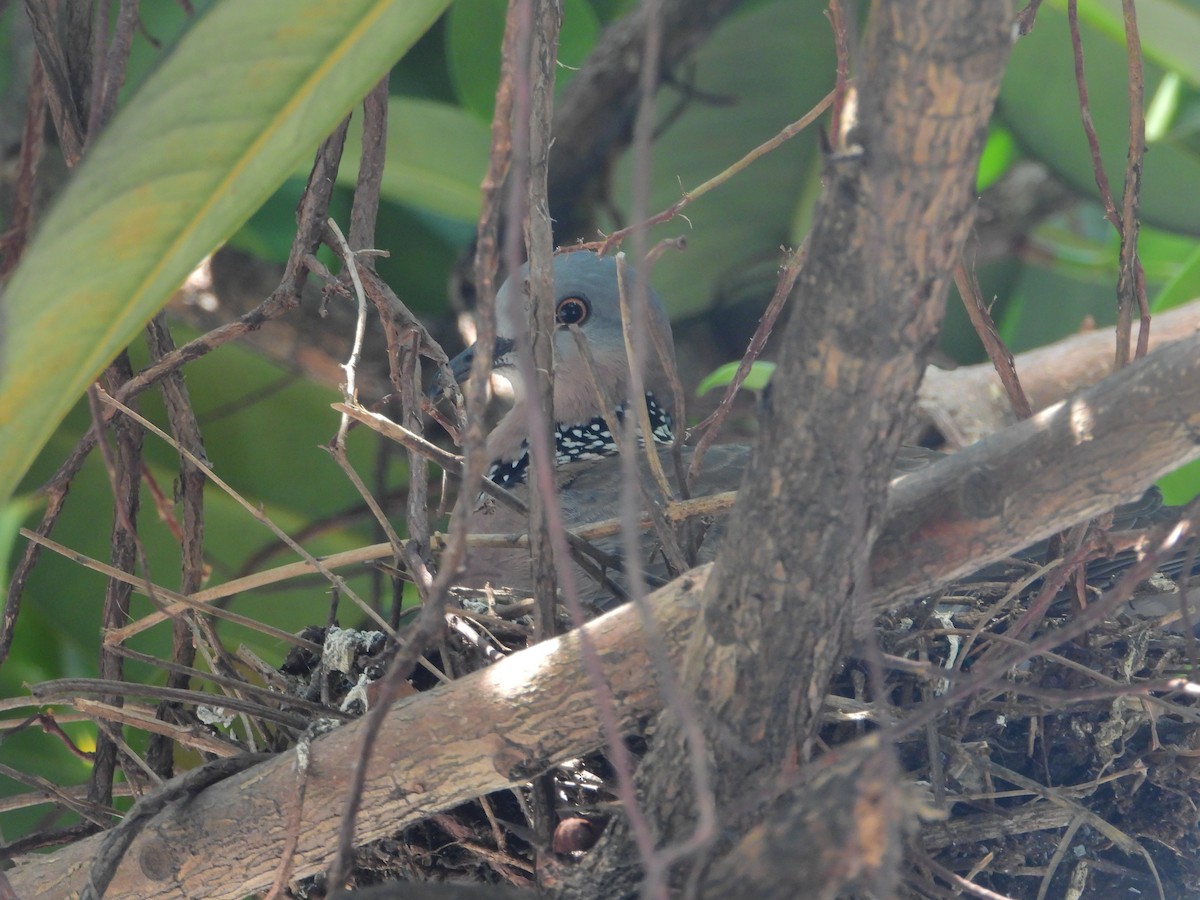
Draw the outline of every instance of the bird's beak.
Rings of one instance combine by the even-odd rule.
[[[456,383],[461,384],[469,377],[475,356],[477,345],[473,344],[449,361],[449,369]],[[493,349],[493,368],[498,369],[511,365],[510,355],[516,343],[510,338],[496,337]],[[439,379],[428,389],[427,396],[435,402],[445,394],[447,386]]]

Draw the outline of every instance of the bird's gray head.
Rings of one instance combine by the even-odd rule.
[[[622,325],[616,259],[584,251],[558,255],[553,260],[555,321],[554,344],[555,370],[553,417],[557,428],[559,462],[612,454],[614,447],[586,363],[568,326],[577,325],[588,343],[594,363],[596,381],[612,406],[629,405],[629,365]],[[528,396],[518,356],[522,332],[529,333],[527,264],[503,283],[496,296],[497,333],[493,369],[512,383],[515,403],[488,437],[489,456],[494,460],[492,479],[512,483],[523,480],[528,429],[525,403]],[[668,378],[656,352],[652,335],[647,335],[646,365],[643,374],[645,391],[655,399],[650,411],[658,440],[670,434],[670,395]],[[649,289],[648,325],[665,337],[664,345],[674,352],[669,320],[657,294]],[[472,346],[450,362],[456,378],[462,382],[468,375],[475,350]],[[625,289],[631,292],[635,283],[632,270]]]

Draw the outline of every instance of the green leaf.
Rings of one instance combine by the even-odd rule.
[[[1200,491],[1200,460],[1196,460],[1162,477],[1157,483],[1162,491],[1166,503],[1172,505],[1179,505],[1187,503],[1194,499]]]
[[[0,448],[0,502],[8,496],[58,422],[97,373],[165,302],[193,267],[251,215],[442,12],[449,0],[255,0],[223,0],[198,19],[93,148],[41,227],[0,302],[0,320],[4,337],[0,366],[0,420],[5,426]]]
[[[696,392],[697,396],[702,396],[715,388],[724,387],[732,383],[740,363],[732,362],[721,366],[704,378],[698,386]],[[753,363],[742,388],[754,391],[759,391],[765,388],[775,370],[775,363],[759,361]]]
[[[1035,30],[1016,44],[999,99],[1003,118],[1026,150],[1044,162],[1079,191],[1098,198],[1090,154],[1083,131],[1066,15],[1048,4],[1040,9]],[[1128,142],[1127,62],[1122,33],[1110,27],[1096,28],[1086,17],[1081,27],[1091,115],[1097,132],[1105,169],[1116,199],[1120,203]],[[1179,186],[1200,183],[1200,150],[1175,134],[1169,123],[1156,119],[1154,133],[1164,135],[1149,147],[1144,159],[1141,205],[1143,222],[1191,234],[1200,234],[1200,212],[1191,193]],[[1154,98],[1167,72],[1147,49],[1145,72],[1146,98]],[[1187,27],[1180,28],[1200,42],[1200,16],[1191,4],[1175,4]],[[1200,75],[1194,52],[1188,65],[1178,72],[1189,82]],[[1143,18],[1144,4],[1138,3],[1139,18]],[[1085,6],[1097,8],[1097,1]]]
[[[490,147],[490,129],[486,123],[460,108],[433,101],[403,97],[393,97],[389,99],[386,160],[381,191],[385,198],[401,204],[423,208],[460,222],[476,222],[481,204],[481,183],[486,171]],[[357,177],[361,145],[361,131],[352,129],[347,138],[345,157],[338,176],[338,182],[352,185]]]
[[[1200,297],[1200,248],[1197,248],[1182,266],[1180,270],[1162,289],[1151,303],[1151,312],[1160,313]]]
[[[1010,131],[1001,125],[992,124],[979,163],[976,181],[976,191],[982,192],[1000,179],[1021,155],[1015,139]]]
[[[498,84],[507,5],[506,0],[456,0],[448,15],[446,32],[448,65],[456,93],[464,107],[483,120],[490,123]],[[599,31],[599,23],[596,13],[585,0],[563,0],[563,17],[558,50],[559,69],[556,75],[556,90],[566,83],[594,45]]]
[[[1138,0],[1136,8],[1139,39],[1144,56],[1164,68],[1178,73],[1194,86],[1200,87],[1200,59],[1195,52],[1200,40],[1200,4],[1194,0]],[[1124,31],[1122,0],[1081,0],[1078,7],[1081,21],[1087,22],[1106,34],[1113,42],[1124,45]],[[1065,10],[1065,0],[1058,0],[1056,5]]]

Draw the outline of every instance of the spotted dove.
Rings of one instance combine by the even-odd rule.
[[[617,444],[626,415],[639,416],[629,395],[630,373],[621,316],[616,259],[584,251],[557,255],[554,260],[555,356],[554,404],[556,487],[565,526],[570,529],[620,516],[620,463]],[[486,477],[528,501],[529,460],[527,403],[532,401],[518,365],[518,335],[528,328],[525,266],[501,286],[496,299],[497,335],[492,369],[512,384],[513,404],[492,430],[486,445],[491,464]],[[670,450],[675,428],[667,366],[674,367],[673,357],[664,365],[652,348],[643,371],[644,397],[638,400],[646,407],[651,435],[665,471],[671,474],[672,491],[678,496]],[[478,588],[486,583],[528,591],[532,585],[530,553],[526,548],[472,548],[460,582]],[[620,564],[622,541],[614,535],[592,542],[601,559],[617,560],[616,566],[596,565],[591,575],[576,567],[576,582],[583,602],[602,605],[626,586]],[[738,488],[749,452],[745,446],[724,446],[710,450],[695,493],[705,496]],[[481,498],[471,518],[471,533],[512,535],[528,530],[524,515],[494,500]],[[668,316],[657,294],[649,290],[649,325],[663,336],[662,345],[673,355],[673,341]],[[653,581],[673,573],[647,536],[647,574]],[[450,363],[455,377],[462,381],[469,373],[474,351],[472,346]],[[688,564],[713,558],[714,542],[705,540],[696,554],[687,555]],[[590,366],[567,326],[576,325],[587,343]],[[653,491],[644,456],[638,463],[647,487]],[[618,435],[614,437],[608,410],[616,411]],[[594,576],[601,568],[610,585],[604,584]]]

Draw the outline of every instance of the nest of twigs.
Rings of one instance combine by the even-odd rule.
[[[992,896],[1027,898],[1131,895],[1174,897],[1200,892],[1200,778],[1200,708],[1185,684],[1197,650],[1189,629],[1163,623],[1178,606],[1176,585],[1161,574],[1140,587],[1136,598],[1063,642],[1060,636],[1092,609],[1099,590],[1095,578],[1047,597],[1048,574],[1017,567],[992,581],[972,583],[883,616],[839,673],[829,692],[819,737],[825,748],[841,746],[881,727],[892,730],[902,771],[925,791],[922,820],[906,847],[903,877],[907,897]],[[437,814],[357,850],[350,884],[361,886],[400,881],[453,881],[528,887],[535,883],[535,789],[554,812],[553,852],[566,865],[588,853],[617,807],[614,770],[603,754],[595,753],[559,767],[535,787],[508,789]],[[263,673],[268,688],[288,697],[254,727],[274,737],[269,749],[281,750],[361,713],[373,702],[372,683],[384,673],[391,651],[380,633],[313,627],[275,672]],[[498,592],[456,592],[445,633],[409,681],[416,692],[436,686],[431,668],[455,679],[526,647],[533,636],[529,601]],[[183,708],[193,751],[207,710],[199,702]],[[325,896],[320,876],[293,885],[296,897]],[[625,740],[636,758],[653,737],[633,736]],[[219,722],[209,721],[211,740],[233,740]],[[996,669],[1022,647],[1023,662]]]
[[[879,655],[863,653],[847,663],[831,688],[820,736],[827,748],[845,744],[886,722],[925,718],[925,726],[904,731],[895,746],[907,777],[928,789],[928,814],[907,850],[904,877],[908,897],[962,896],[965,881],[1008,898],[1092,896],[1184,896],[1200,891],[1200,721],[1200,708],[1180,677],[1191,669],[1196,644],[1189,634],[1128,606],[1054,651],[1036,651],[1038,637],[1065,627],[1080,610],[1079,597],[1059,596],[1036,624],[1028,612],[1039,594],[1017,571],[1010,580],[971,584],[880,618],[876,626]],[[529,828],[531,798],[525,789],[497,793],[438,815],[357,851],[354,883],[366,885],[396,880],[449,880],[529,886],[535,866]],[[586,854],[617,809],[613,770],[599,752],[556,769],[550,782],[559,823],[553,849],[565,859]],[[459,597],[465,612],[432,660],[459,675],[489,664],[499,653],[522,649],[532,632],[521,601],[509,597],[491,605],[472,592]],[[1030,659],[987,687],[957,699],[953,693],[998,651],[1024,644],[1031,649]],[[1174,604],[1173,584],[1160,575],[1139,590],[1141,601],[1165,593],[1164,609]],[[870,655],[881,662],[884,697],[874,700]],[[299,896],[318,896],[320,879],[307,881]],[[479,625],[482,620],[505,631],[502,639]],[[627,742],[637,753],[645,748],[638,738]]]
[[[1002,582],[957,591],[883,619],[876,629],[885,659],[888,713],[893,719],[926,718],[926,727],[907,731],[896,746],[907,777],[927,786],[936,815],[922,825],[907,854],[906,883],[910,896],[972,895],[964,881],[1006,897],[1194,896],[1200,888],[1200,783],[1193,774],[1200,759],[1200,709],[1182,681],[1195,659],[1195,639],[1155,617],[1136,613],[1136,602],[1051,650],[1036,649],[1040,638],[1068,626],[1082,611],[1078,599],[1059,597],[1035,628],[1028,612],[1037,594],[1021,594]],[[833,687],[824,739],[830,746],[854,738],[866,727],[861,713],[879,711],[879,705],[864,702],[864,670],[849,665]],[[986,686],[952,703],[954,689],[1001,651],[1026,646],[1029,659]],[[1138,591],[1143,606],[1163,591],[1162,609],[1177,605],[1175,587],[1160,575]]]

